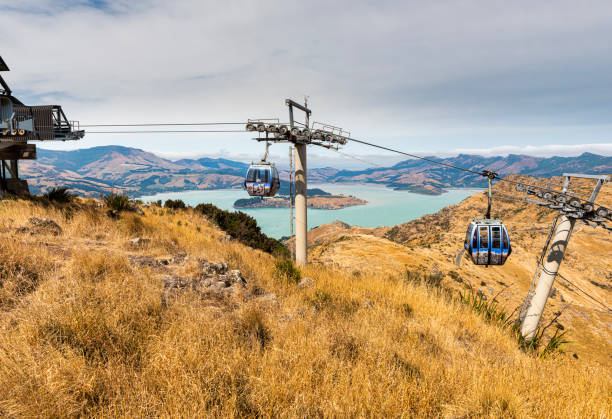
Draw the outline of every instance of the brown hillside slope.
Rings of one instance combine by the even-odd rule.
[[[315,281],[312,287],[299,288],[277,267],[275,258],[237,243],[192,210],[145,209],[145,215],[122,213],[119,219],[108,218],[105,210],[90,202],[78,208],[45,208],[30,202],[0,200],[0,417],[399,417],[538,417],[609,417],[612,411],[612,379],[605,368],[561,355],[545,359],[520,351],[509,332],[485,321],[478,314],[440,290],[387,273],[356,273],[312,265],[302,273]],[[228,263],[230,269],[239,269],[247,284],[234,283],[229,289],[217,282],[208,283],[212,271],[224,270],[222,265],[208,265],[204,261]],[[227,273],[227,281],[239,279],[235,272]]]
[[[476,194],[456,205],[445,208],[439,212],[393,228],[372,230],[336,225],[324,226],[312,232],[311,255],[314,260],[352,270],[365,270],[388,273],[414,269],[431,270],[434,263],[445,276],[444,285],[460,290],[467,283],[491,298],[502,292],[497,298],[509,313],[521,304],[526,293],[555,213],[549,210],[514,199],[519,195],[509,183],[497,183],[494,188],[493,215],[502,218],[511,232],[513,253],[504,267],[476,267],[465,257],[459,267],[455,266],[455,260],[462,247],[468,222],[475,216],[482,216],[486,208],[485,194]],[[561,278],[556,281],[554,294],[546,308],[545,325],[555,313],[563,312],[557,321],[574,345],[568,347],[569,351],[611,367],[612,363],[612,280],[612,233],[600,228],[595,229],[578,223],[571,238],[566,257],[560,269]],[[597,202],[612,207],[612,184],[607,184],[602,189]],[[591,182],[572,182],[574,192],[586,193],[593,187]],[[560,178],[537,180],[525,177],[512,177],[532,183],[552,182],[560,191]],[[581,291],[588,293],[594,300]]]

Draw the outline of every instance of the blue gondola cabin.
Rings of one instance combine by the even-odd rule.
[[[475,265],[503,265],[512,251],[510,240],[507,229],[499,219],[475,218],[468,227],[464,244],[466,250]]]
[[[253,164],[249,167],[244,184],[245,188],[250,196],[265,197],[273,197],[280,187],[280,181],[278,172],[275,166],[270,163],[260,163],[258,164]]]

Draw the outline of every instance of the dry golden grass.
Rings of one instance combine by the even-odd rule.
[[[29,203],[2,201],[0,226],[3,245],[0,260],[0,417],[121,417],[286,416],[290,417],[403,416],[434,417],[610,417],[612,406],[612,380],[608,370],[560,355],[546,361],[520,351],[508,331],[492,325],[442,291],[382,272],[355,274],[323,267],[309,267],[302,273],[315,281],[313,288],[300,289],[276,273],[272,256],[223,239],[225,235],[192,211],[170,211],[157,208],[147,209],[145,217],[127,213],[119,220],[111,220],[93,206],[70,213]],[[161,278],[172,274],[194,275],[194,258],[228,262],[231,268],[240,270],[247,281],[247,291],[230,299],[210,299],[189,290],[166,299]],[[64,229],[62,235],[20,235],[14,231],[32,216],[52,218]],[[127,256],[169,257],[186,254],[186,261],[159,267],[131,265]],[[152,239],[139,248],[131,247],[127,241],[136,236]],[[256,296],[274,293],[279,304]]]
[[[460,203],[414,221],[391,228],[368,229],[331,224],[322,226],[309,233],[311,259],[351,272],[356,269],[360,271],[398,273],[419,268],[426,273],[435,269],[445,275],[443,286],[461,290],[468,284],[478,292],[484,293],[489,299],[496,297],[509,313],[522,305],[552,222],[557,212],[508,198],[516,195],[512,184],[500,182],[494,185],[493,214],[503,219],[510,232],[514,252],[503,267],[485,267],[473,265],[465,256],[460,267],[456,267],[456,258],[463,246],[466,227],[474,216],[480,216],[486,208],[486,196],[481,193],[472,195]],[[573,343],[567,347],[570,354],[600,365],[612,372],[612,313],[607,308],[612,307],[612,233],[601,228],[593,228],[577,222],[554,287],[554,293],[547,303],[542,324],[547,324],[561,313],[553,325],[546,331],[547,339],[553,335],[559,325],[566,333],[565,338]],[[612,182],[601,189],[597,202],[612,207]],[[586,194],[593,185],[593,181],[572,182],[571,190]],[[556,189],[561,189],[560,178],[538,180],[542,184],[556,183]],[[523,182],[536,183],[535,178],[519,177]]]

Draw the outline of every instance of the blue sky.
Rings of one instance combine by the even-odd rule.
[[[540,155],[576,155],[587,150],[612,156],[612,3],[605,1],[506,2],[500,1],[316,1],[308,2],[274,1],[204,1],[0,0],[0,52],[12,71],[4,75],[18,97],[28,104],[61,103],[69,117],[84,124],[107,123],[226,121],[235,122],[258,117],[286,118],[285,97],[300,100],[308,94],[314,120],[345,127],[356,137],[415,153],[446,155],[462,152],[490,154],[525,153]],[[262,148],[246,134],[114,135],[90,134],[80,143],[44,145],[62,149],[111,144],[133,145],[168,157],[221,156],[246,160],[258,158]],[[358,162],[325,150],[311,150],[312,165],[360,166]],[[351,143],[345,152],[379,164],[396,158]],[[286,160],[286,146],[275,146],[272,155]]]

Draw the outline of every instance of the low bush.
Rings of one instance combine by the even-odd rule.
[[[278,256],[289,258],[289,250],[279,241],[269,237],[262,233],[260,228],[254,218],[242,212],[233,212],[222,210],[211,204],[200,204],[195,207],[195,211],[200,213],[205,216],[233,238],[246,245],[266,252]]]
[[[165,201],[164,206],[165,208],[174,209],[182,209],[186,208],[185,202],[179,199],[175,200],[170,199]]]

